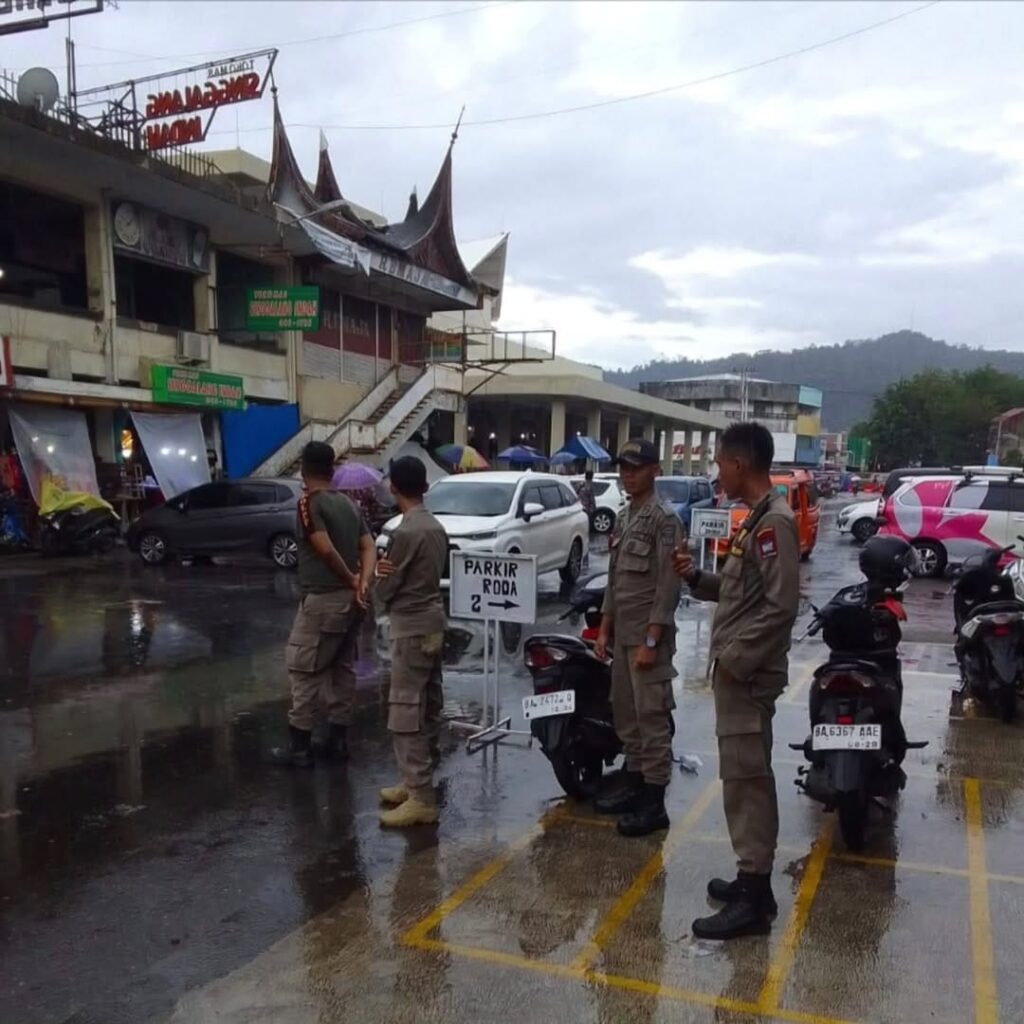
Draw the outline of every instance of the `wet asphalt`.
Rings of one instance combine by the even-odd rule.
[[[689,921],[707,911],[706,879],[733,870],[717,782],[710,692],[704,676],[710,609],[696,604],[679,608],[676,752],[687,760],[669,791],[670,833],[626,841],[583,806],[564,799],[542,754],[517,740],[468,756],[459,732],[446,729],[439,826],[395,834],[378,829],[377,788],[395,780],[386,730],[384,636],[368,622],[358,664],[358,712],[350,764],[297,775],[267,766],[264,752],[283,737],[287,697],[282,651],[297,598],[294,577],[259,563],[146,569],[124,553],[108,562],[0,560],[0,1019],[20,1024],[450,1022],[500,1020],[624,1022],[713,1021],[1015,1022],[1024,1019],[1024,989],[1017,970],[1024,947],[1024,728],[950,701],[954,676],[948,582],[917,581],[908,595],[904,655],[907,731],[930,746],[907,756],[908,783],[894,816],[878,813],[863,854],[849,855],[826,814],[792,785],[801,757],[787,747],[807,735],[807,680],[823,649],[814,640],[797,646],[774,728],[783,833],[774,884],[781,912],[771,935],[721,945],[694,941]],[[478,625],[460,622],[446,669],[447,714],[460,720],[479,716],[482,637]],[[818,548],[803,570],[805,601],[817,603],[857,576],[855,547],[834,533],[832,502]],[[517,704],[530,687],[517,638],[503,666],[503,704],[522,728]],[[542,578],[538,630],[550,631],[565,606],[555,576]],[[594,538],[589,567],[604,567],[607,544]]]

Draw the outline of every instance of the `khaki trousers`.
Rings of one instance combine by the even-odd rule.
[[[288,722],[296,728],[310,732],[314,727],[318,703],[325,705],[329,723],[347,726],[352,722],[355,693],[354,658],[362,613],[356,604],[353,591],[345,589],[321,594],[306,594],[299,605],[287,646],[286,658],[292,701]]]
[[[443,705],[442,668],[443,632],[391,640],[391,674],[388,725],[401,778],[409,793],[423,803],[432,804],[436,801],[433,786],[433,757],[438,748]]]
[[[672,671],[672,651],[663,643],[657,650],[657,663],[651,669],[639,671],[633,667],[632,659],[637,647],[615,644],[613,651],[611,694],[616,732],[623,744],[627,770],[642,773],[645,783],[667,785],[671,780],[672,746],[670,715],[675,706],[671,683]]]
[[[766,675],[755,682],[741,682],[728,676],[716,664],[713,680],[717,736],[725,815],[739,871],[767,876],[771,873],[778,840],[779,820],[776,784],[771,764],[773,740],[772,722],[777,698],[785,687],[786,673]]]

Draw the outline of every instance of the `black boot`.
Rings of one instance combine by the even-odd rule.
[[[669,828],[669,820],[664,803],[665,785],[644,783],[638,804],[634,810],[624,815],[618,823],[617,828],[620,835],[631,837],[645,836],[655,831]]]
[[[708,883],[707,891],[710,898],[719,902],[732,903],[742,898],[744,894],[744,885],[745,879],[756,877],[740,872],[737,878],[731,882],[718,878],[714,878]],[[777,916],[778,908],[774,897],[769,887],[767,895],[767,909],[772,918]]]
[[[313,759],[311,747],[311,732],[289,725],[289,746],[272,748],[270,752],[270,759],[272,763],[283,767],[309,769],[313,767]]]
[[[314,746],[314,754],[328,760],[337,761],[346,761],[349,757],[349,751],[347,741],[347,726],[334,723],[330,723],[326,740],[321,744]]]
[[[623,814],[634,810],[638,805],[643,789],[643,777],[641,773],[626,770],[622,774],[624,785],[614,789],[606,795],[598,796],[594,802],[594,808],[597,813],[604,814]]]
[[[770,875],[741,874],[734,883],[728,883],[735,887],[735,897],[714,915],[694,921],[692,927],[694,936],[700,939],[725,940],[743,936],[767,934],[770,930],[773,915],[772,908],[776,906],[770,884]]]

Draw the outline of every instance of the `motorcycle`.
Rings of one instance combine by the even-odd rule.
[[[842,838],[849,849],[858,850],[864,846],[869,809],[873,802],[887,809],[907,780],[900,763],[908,749],[920,749],[928,744],[907,742],[901,721],[902,679],[898,648],[902,635],[901,624],[907,617],[901,600],[912,573],[913,549],[899,538],[875,537],[866,543],[859,562],[866,581],[840,589],[824,607],[817,609],[802,640],[821,632],[830,653],[827,661],[814,671],[809,694],[811,733],[803,744],[790,744],[791,748],[802,751],[811,765],[800,770],[796,784],[810,797],[822,803],[827,811],[837,811]]]
[[[1024,604],[1017,595],[1014,581],[1020,570],[1014,565],[1004,573],[999,570],[1000,561],[1015,548],[1011,546],[999,549],[995,548],[967,560],[953,585],[956,640],[955,652],[961,675],[961,695],[969,694],[998,713],[1006,723],[1016,718],[1018,696],[1024,696]]]
[[[112,509],[105,503],[88,507],[84,504],[76,504],[50,512],[39,517],[41,552],[46,556],[104,553],[111,551],[115,545],[118,534],[118,520]],[[101,499],[92,499],[95,503]]]
[[[524,699],[524,716],[529,720],[531,733],[551,763],[556,778],[566,794],[579,800],[596,796],[605,764],[610,765],[622,751],[622,745],[615,731],[610,697],[611,681],[611,659],[601,660],[594,652],[608,573],[601,573],[578,581],[569,596],[569,608],[558,620],[582,616],[585,624],[581,637],[561,634],[536,634],[528,639],[524,647],[524,661],[532,676],[534,695]]]

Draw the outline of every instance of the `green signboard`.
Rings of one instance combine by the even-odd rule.
[[[241,377],[176,366],[153,365],[151,371],[153,402],[194,406],[206,408],[245,410],[244,385]]]
[[[320,323],[320,295],[318,286],[291,286],[287,287],[260,287],[247,289],[246,302],[246,329],[255,332],[273,332],[283,330],[318,331]]]

